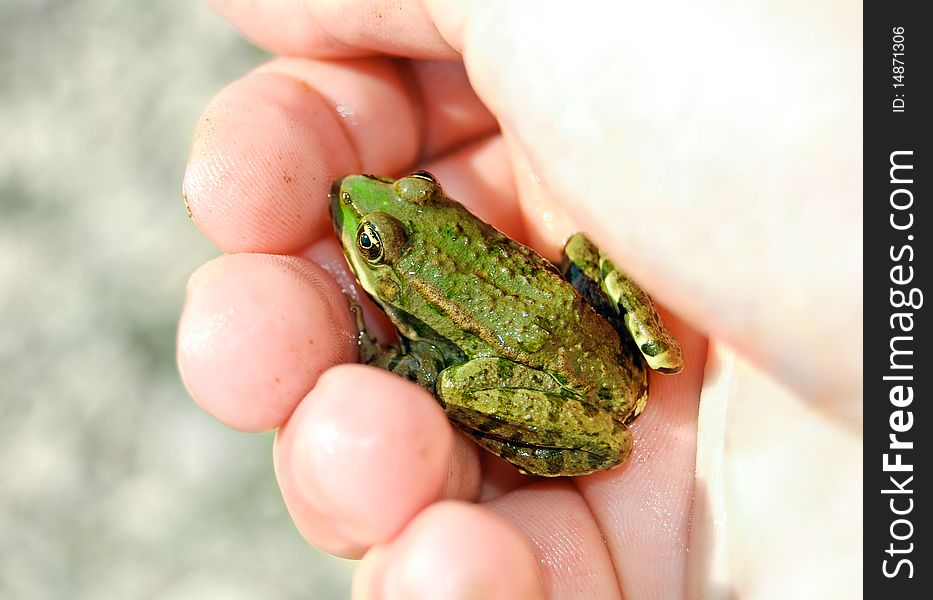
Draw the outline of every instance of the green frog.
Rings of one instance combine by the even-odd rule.
[[[368,334],[357,306],[361,359],[420,384],[437,398],[452,422],[476,442],[527,473],[544,476],[576,476],[621,465],[633,451],[629,424],[644,410],[648,394],[647,366],[666,373],[682,369],[681,349],[662,323],[649,297],[582,234],[574,234],[566,244],[561,268],[482,221],[446,194],[432,174],[420,171],[399,179],[367,175],[350,175],[334,183],[329,199],[333,223],[347,260],[363,288],[387,314],[398,331],[400,343],[383,348]]]

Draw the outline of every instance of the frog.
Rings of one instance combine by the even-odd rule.
[[[432,394],[457,428],[484,448],[528,474],[547,477],[583,475],[620,466],[632,455],[633,440],[629,425],[645,408],[648,398],[648,368],[671,374],[683,369],[682,348],[664,325],[650,297],[582,232],[570,236],[559,266],[483,221],[447,195],[435,176],[423,170],[398,178],[365,174],[350,175],[334,181],[328,199],[334,229],[348,264],[360,284],[397,329],[398,343],[380,344],[367,330],[359,307],[355,305],[361,361],[411,380]]]

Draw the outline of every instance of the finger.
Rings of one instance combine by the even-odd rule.
[[[361,549],[391,539],[420,511],[446,494],[466,496],[474,493],[479,481],[476,451],[455,439],[444,412],[427,392],[415,385],[384,371],[360,365],[343,365],[327,371],[278,434],[274,452],[276,472],[287,507],[299,530],[312,544],[335,554],[354,555]]]
[[[526,154],[520,149],[513,136],[506,130],[502,134],[511,166],[516,194],[525,228],[528,233],[528,243],[553,262],[559,260],[564,244],[571,235],[581,230],[562,206],[556,203],[530,165]]]
[[[353,2],[340,1],[272,0],[257,1],[235,0],[208,0],[210,4],[252,41],[276,53],[323,57],[350,57],[377,54],[388,54],[423,59],[451,60],[458,57],[457,52],[448,45],[436,30],[429,16],[420,3],[412,0],[396,2],[370,0]]]
[[[338,122],[349,139],[362,170],[373,173],[394,174],[411,167],[414,155],[429,159],[463,143],[496,130],[498,124],[473,92],[461,63],[455,62],[387,60],[378,58],[332,61],[282,58],[262,66],[256,71],[283,74],[314,88],[338,117]],[[411,130],[415,136],[399,137]]]
[[[845,598],[860,597],[862,580],[850,574],[860,572],[863,562],[862,503],[853,501],[863,486],[862,462],[851,458],[862,454],[862,435],[812,410],[812,406],[734,353],[710,344],[711,375],[704,386],[699,422],[696,487],[690,535],[688,587],[696,597],[717,597],[727,588],[738,598],[753,598],[769,594],[765,590],[780,589],[783,597]],[[778,573],[797,573],[790,580]],[[800,544],[801,532],[806,532],[806,544]]]
[[[574,479],[606,538],[624,597],[681,597],[685,588],[686,555],[694,482],[698,402],[706,357],[706,339],[668,313],[663,313],[663,318],[683,347],[685,359],[684,370],[678,375],[651,374],[648,406],[631,427],[635,440],[633,457],[619,469]],[[619,501],[626,498],[636,499],[631,502]]]
[[[397,329],[380,309],[360,285],[350,269],[339,243],[334,237],[327,236],[321,239],[303,252],[302,256],[315,262],[337,282],[343,295],[347,297],[349,301],[358,305],[362,308],[367,333],[374,336],[382,344],[398,343]]]
[[[357,349],[354,336],[347,334],[354,326],[333,280],[315,264],[299,258],[268,255],[241,254],[224,256],[209,262],[192,275],[178,331],[177,350],[179,368],[186,386],[197,403],[209,413],[231,427],[245,431],[269,430],[283,423],[325,369],[356,358]]]
[[[221,249],[231,252],[252,251],[290,253],[306,246],[331,228],[326,199],[333,179],[356,171],[392,175],[411,167],[425,149],[438,153],[493,131],[496,124],[471,92],[460,64],[414,66],[402,73],[394,62],[383,59],[363,59],[334,63],[284,58],[266,65],[227,87],[209,104],[198,125],[184,182],[185,197],[194,222]],[[435,80],[449,87],[446,93],[433,91]],[[422,97],[434,102],[430,107],[421,104]]]
[[[413,85],[412,90],[417,96],[416,109],[420,110],[423,122],[421,160],[427,160],[463,143],[498,131],[498,122],[476,95],[467,76],[462,63],[445,61],[416,61],[402,63],[408,65]]]
[[[482,475],[482,485],[477,500],[484,502],[490,501],[516,489],[531,484],[541,478],[520,472],[515,466],[491,452],[481,451],[480,456]]]
[[[530,21],[525,2],[470,3],[496,12],[480,16],[452,11],[454,24],[437,23],[450,42],[448,31],[463,31],[462,51],[474,88],[524,150],[546,189],[569,210],[593,239],[641,283],[688,319],[778,375],[797,390],[857,425],[860,417],[862,343],[858,324],[862,317],[861,295],[853,292],[861,280],[861,213],[856,200],[861,196],[861,150],[856,123],[861,111],[850,90],[861,87],[861,73],[848,58],[861,44],[858,21],[845,11],[808,12],[798,31],[779,26],[774,2],[737,16],[727,2],[695,3],[678,1],[632,5],[623,20],[608,12],[595,16],[562,3],[541,3]],[[741,32],[749,79],[736,80],[728,48],[706,42],[724,31]],[[657,32],[641,24],[676,14],[669,28]],[[821,86],[821,73],[836,73],[839,85]],[[651,62],[640,59],[648,46],[663,50]],[[775,120],[783,106],[802,108]],[[567,139],[586,151],[567,152]],[[535,65],[548,65],[546,78]],[[552,44],[555,34],[568,43]]]
[[[353,596],[356,600],[375,598],[438,599],[471,597],[493,600],[519,598],[531,600],[544,598],[531,548],[522,534],[506,520],[479,506],[457,502],[440,502],[423,511],[391,544],[374,548],[364,558],[354,577]]]
[[[622,597],[612,561],[603,534],[597,526],[590,510],[578,491],[569,481],[551,481],[541,482],[515,490],[488,503],[490,509],[503,516],[524,533],[525,537],[531,542],[546,597],[550,600],[585,598],[613,599]]]

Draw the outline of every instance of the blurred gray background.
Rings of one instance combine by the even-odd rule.
[[[0,598],[347,598],[352,563],[321,554],[303,541],[284,510],[271,465],[271,435],[251,436],[227,429],[196,408],[180,384],[174,358],[175,329],[189,272],[218,253],[188,219],[179,193],[190,140],[200,110],[219,88],[266,59],[200,2],[188,0],[1,1],[0,13],[0,415]]]

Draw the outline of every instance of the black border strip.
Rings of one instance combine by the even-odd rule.
[[[928,532],[929,497],[918,490],[922,486],[929,487],[930,413],[926,406],[932,398],[933,363],[930,359],[930,330],[925,303],[933,301],[930,283],[929,239],[933,234],[928,205],[933,199],[930,195],[931,131],[923,122],[933,120],[929,78],[933,70],[931,44],[933,23],[920,17],[919,3],[877,1],[864,4],[864,168],[864,463],[864,563],[865,597],[902,598],[929,597],[931,569],[921,558],[933,555],[921,540]]]

